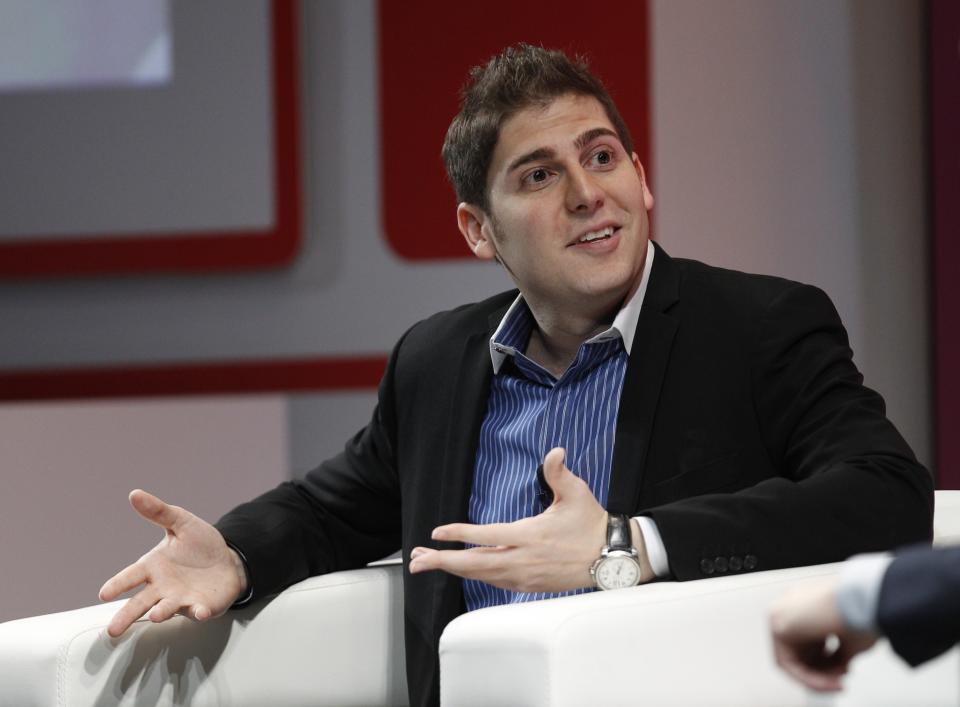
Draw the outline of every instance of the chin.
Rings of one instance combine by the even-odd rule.
[[[585,296],[593,298],[602,299],[616,298],[621,299],[629,289],[630,285],[629,281],[619,281],[615,281],[584,283],[582,289]]]

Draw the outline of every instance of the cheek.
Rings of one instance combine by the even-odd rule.
[[[536,231],[535,222],[529,213],[517,210],[500,212],[496,222],[498,236],[503,247],[515,250],[523,249],[525,245],[529,243],[531,234]]]
[[[532,208],[518,215],[515,222],[518,230],[524,233],[530,243],[544,243],[555,238],[558,234],[558,230],[564,225],[563,214],[554,209],[538,208]]]
[[[621,193],[622,203],[626,206],[632,207],[632,210],[642,214],[647,213],[646,194],[642,186],[638,181],[629,185],[629,188],[624,188]]]
[[[495,218],[501,249],[504,254],[511,252],[514,258],[537,259],[552,245],[564,238],[564,232],[570,228],[563,218],[562,210],[558,210],[539,200],[530,199],[520,203],[501,203]]]

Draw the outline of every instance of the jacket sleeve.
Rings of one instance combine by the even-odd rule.
[[[402,338],[392,353],[378,391],[378,402],[370,422],[347,443],[343,452],[308,472],[303,479],[290,481],[232,510],[217,522],[216,526],[228,543],[240,552],[246,562],[252,590],[249,600],[275,593],[309,576],[358,567],[387,556],[400,548],[400,495],[396,464],[396,427],[393,385]]]
[[[905,543],[929,540],[932,534],[933,483],[929,472],[917,462],[911,450],[886,416],[882,397],[862,384],[840,318],[826,294],[817,288],[793,283],[773,295],[753,329],[753,340],[748,349],[752,402],[764,449],[775,474],[748,488],[729,494],[709,494],[669,503],[644,512],[656,521],[665,545],[673,575],[680,580],[703,578],[713,573],[712,557],[735,557],[744,570],[761,570],[837,561],[859,552],[886,550]]]
[[[877,610],[877,621],[881,630],[888,638],[895,652],[911,665],[916,666],[939,655],[960,641],[960,547],[912,548],[897,556],[886,571],[881,586]]]

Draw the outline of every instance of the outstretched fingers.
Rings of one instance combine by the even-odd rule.
[[[135,621],[141,617],[155,605],[159,598],[154,589],[148,587],[127,601],[111,620],[106,631],[112,637],[118,637],[128,629]]]
[[[159,623],[167,620],[176,614],[181,608],[179,603],[167,598],[163,598],[156,603],[149,612],[147,618],[152,622]]]
[[[107,581],[101,588],[99,592],[99,598],[103,601],[112,601],[122,594],[146,582],[148,578],[148,573],[141,563],[134,563],[123,570]]]
[[[467,544],[483,546],[514,546],[528,540],[526,524],[522,520],[511,523],[500,523],[481,525],[462,523],[454,523],[435,528],[431,535],[432,539],[437,541],[460,542]]]
[[[159,498],[141,489],[136,489],[129,494],[129,502],[139,515],[145,519],[167,530],[174,530],[176,525],[182,518],[182,510],[163,501]]]
[[[510,552],[510,548],[481,547],[462,550],[434,550],[426,548],[416,548],[412,554],[413,559],[410,564],[410,573],[416,573],[434,570],[441,570],[467,579],[479,579],[495,584],[497,575],[501,574],[506,566],[504,555]]]
[[[178,614],[200,622],[205,621],[213,616],[211,610],[203,603],[191,603],[169,598],[163,598],[155,604],[149,613],[148,619],[155,623],[166,621]]]

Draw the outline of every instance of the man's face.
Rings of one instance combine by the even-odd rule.
[[[488,213],[470,204],[460,204],[457,221],[472,250],[482,259],[499,258],[535,312],[559,311],[598,317],[607,316],[639,283],[646,252],[649,229],[647,214],[654,201],[646,186],[637,154],[627,154],[601,104],[591,96],[565,95],[546,106],[524,109],[503,122],[488,174],[489,204]]]

